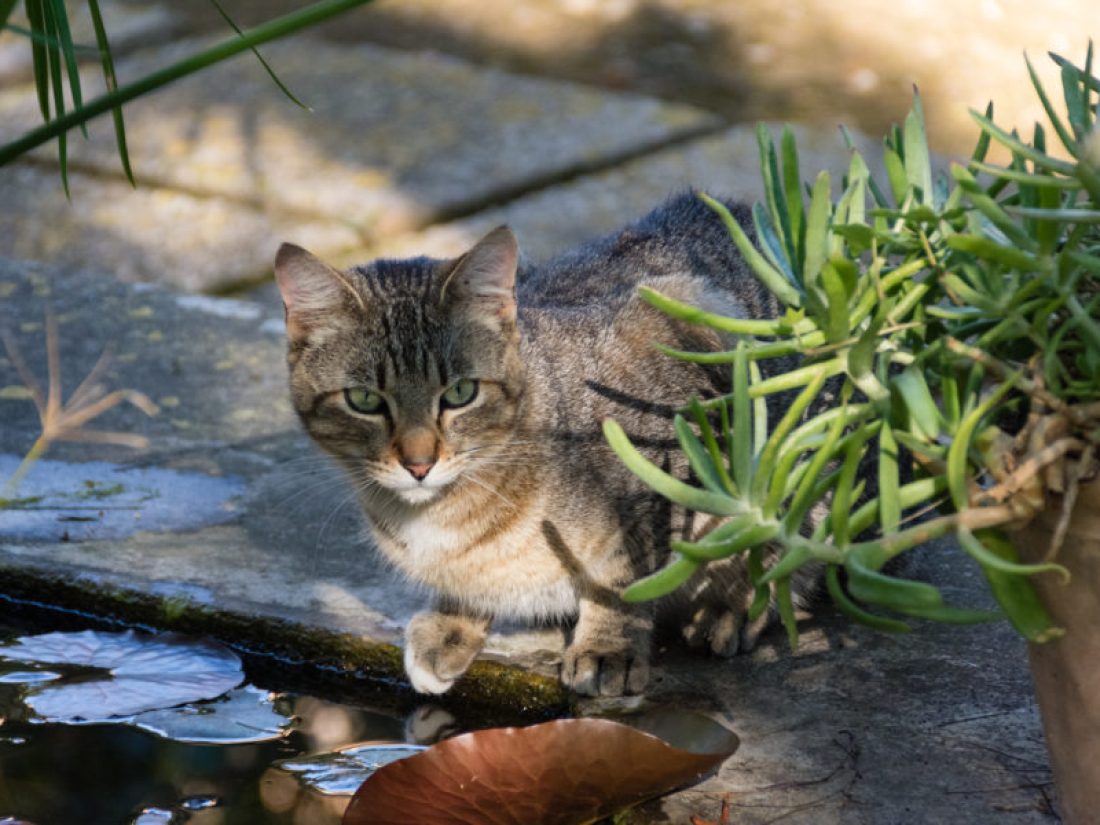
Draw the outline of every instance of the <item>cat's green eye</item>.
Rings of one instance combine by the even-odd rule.
[[[385,400],[379,393],[362,387],[344,389],[345,400],[351,409],[362,414],[383,414],[386,410]]]
[[[476,379],[462,378],[455,382],[443,393],[442,402],[444,407],[453,408],[465,406],[474,400],[478,391],[478,383]]]

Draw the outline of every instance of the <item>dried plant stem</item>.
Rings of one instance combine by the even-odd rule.
[[[49,441],[43,436],[39,436],[11,476],[5,482],[0,499],[9,500],[15,498],[19,485],[34,464],[49,447]]]
[[[1060,515],[1051,539],[1050,545],[1044,557],[1044,561],[1053,561],[1057,556],[1064,542],[1076,501],[1081,479],[1092,463],[1095,453],[1095,448],[1090,444],[1084,451],[1079,461],[1074,464],[1071,470],[1067,473],[1068,477]]]
[[[30,393],[40,419],[41,433],[14,472],[4,485],[2,499],[10,500],[15,497],[18,486],[35,462],[57,441],[71,441],[118,444],[140,449],[148,446],[148,439],[136,434],[85,429],[84,425],[121,403],[128,403],[150,416],[157,414],[158,408],[147,396],[134,390],[125,389],[106,393],[98,381],[106,368],[109,358],[106,349],[66,404],[62,394],[60,346],[57,319],[51,311],[46,313],[46,353],[48,380],[45,392],[24,359],[14,338],[7,330],[0,330],[0,338],[10,360]]]
[[[1047,446],[1038,452],[1031,455],[1013,471],[1011,475],[998,485],[981,493],[982,499],[998,502],[1004,502],[1023,489],[1024,485],[1047,466],[1060,459],[1070,452],[1085,449],[1087,445],[1081,440],[1074,438],[1064,438]]]

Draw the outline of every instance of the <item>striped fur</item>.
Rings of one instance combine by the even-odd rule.
[[[779,307],[748,272],[715,214],[686,194],[619,232],[540,267],[517,265],[514,238],[500,227],[458,260],[381,260],[338,274],[299,248],[283,247],[275,268],[287,307],[292,398],[307,432],[346,469],[355,484],[375,542],[392,565],[437,594],[436,606],[413,619],[407,634],[406,667],[416,689],[442,693],[467,669],[494,617],[573,622],[561,669],[564,682],[584,694],[640,692],[647,681],[653,607],[626,605],[616,596],[623,586],[664,562],[670,538],[697,535],[707,526],[652,494],[622,466],[603,441],[600,422],[611,416],[657,463],[686,478],[688,472],[671,436],[671,412],[691,396],[709,397],[729,389],[725,370],[671,361],[650,346],[654,340],[682,349],[716,349],[729,344],[712,331],[673,322],[637,297],[643,283],[684,301],[732,316],[771,317]],[[679,596],[687,640],[726,655],[751,644],[760,629],[742,626],[750,588],[738,561],[712,566]],[[343,391],[350,387],[377,391],[386,399],[385,414],[365,415],[350,408]],[[460,379],[477,379],[480,391],[466,406],[447,408],[442,395]],[[412,468],[431,465],[427,477],[417,479]],[[747,210],[730,205],[743,223]],[[319,312],[318,295],[329,303]]]

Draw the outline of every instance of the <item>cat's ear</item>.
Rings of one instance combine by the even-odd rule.
[[[495,324],[514,321],[516,316],[515,282],[519,256],[518,245],[514,235],[507,226],[499,226],[485,236],[458,260],[444,278],[440,294],[441,302],[464,307],[481,319]]]
[[[283,243],[278,250],[275,261],[275,273],[285,309],[288,334],[292,340],[299,340],[307,336],[311,329],[327,321],[331,322],[332,316],[351,304],[364,308],[361,297],[345,275],[302,248],[291,243]]]

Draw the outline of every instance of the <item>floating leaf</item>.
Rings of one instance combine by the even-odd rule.
[[[438,744],[417,755],[383,766],[355,794],[344,816],[343,825],[464,825],[531,825],[571,825],[594,821],[700,778],[737,750],[738,740],[734,734],[704,716],[680,713],[670,716],[662,714],[639,723],[652,734],[620,723],[598,719],[562,719],[524,728],[496,728],[461,735]],[[668,744],[671,739],[688,744],[686,748]]]
[[[239,685],[244,678],[239,658],[231,651],[213,642],[190,639],[176,634],[140,635],[132,631],[117,633],[85,631],[76,633],[58,632],[21,638],[11,645],[0,648],[0,659],[23,662],[79,666],[109,671],[104,677],[75,681],[60,680],[28,692],[25,701],[45,722],[102,722],[139,713],[217,697]]]
[[[269,691],[246,685],[214,700],[140,713],[130,721],[133,726],[167,739],[183,743],[227,745],[264,742],[281,738],[289,732],[292,720],[275,708],[272,696]]]
[[[327,795],[352,795],[371,776],[382,767],[395,761],[413,756],[425,750],[426,746],[396,743],[358,743],[329,752],[279,761],[274,764],[275,768],[293,775],[302,786]]]

